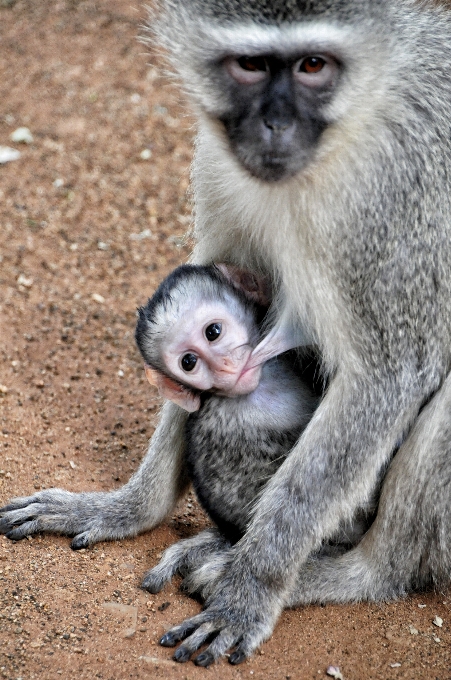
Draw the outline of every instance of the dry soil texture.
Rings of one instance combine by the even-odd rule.
[[[0,501],[54,485],[73,490],[107,490],[121,485],[138,466],[156,422],[159,401],[146,382],[133,338],[136,311],[163,277],[189,254],[190,205],[187,195],[194,123],[179,99],[177,89],[168,85],[155,55],[137,41],[146,13],[126,0],[0,1],[0,144],[20,149],[20,159],[0,166],[0,276],[1,350]],[[144,571],[156,563],[160,551],[180,537],[197,532],[206,522],[194,499],[187,498],[163,527],[135,539],[98,545],[87,551],[71,552],[68,538],[42,535],[16,544],[0,537],[0,677],[11,679],[99,678],[114,680],[141,678],[199,679],[214,676],[219,678],[310,679],[324,677],[328,665],[339,666],[345,680],[451,679],[451,593],[415,595],[395,604],[312,607],[283,613],[273,636],[251,660],[234,669],[224,659],[209,670],[173,663],[170,650],[158,646],[158,638],[169,626],[198,611],[200,606],[177,591],[177,582],[155,597],[138,588]],[[29,128],[34,138],[29,145],[10,142],[10,134],[21,125]],[[442,629],[432,625],[436,614],[444,620]]]

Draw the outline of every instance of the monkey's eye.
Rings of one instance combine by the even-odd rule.
[[[197,356],[192,353],[187,353],[182,357],[181,361],[181,365],[182,369],[186,372],[188,372],[192,371],[195,367],[197,363]]]
[[[213,323],[208,326],[205,330],[205,335],[208,341],[212,342],[218,338],[221,334],[222,330],[222,324],[220,323]]]
[[[266,60],[262,57],[252,57],[244,56],[237,60],[238,64],[243,70],[255,72],[257,71],[261,71],[265,72],[269,70]]]
[[[254,57],[243,56],[239,58],[229,58],[224,63],[227,70],[234,80],[241,84],[250,85],[263,81],[269,76],[270,72],[267,60],[263,57],[258,56]]]
[[[295,79],[302,84],[311,87],[320,87],[327,86],[333,83],[334,78],[337,71],[337,63],[331,58],[326,58],[314,55],[309,55],[296,62],[293,69]]]
[[[299,64],[299,71],[307,73],[318,73],[324,68],[326,61],[320,57],[311,56],[306,58]]]

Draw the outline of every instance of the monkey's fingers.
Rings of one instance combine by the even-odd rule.
[[[175,646],[178,642],[186,638],[189,634],[206,621],[206,616],[204,611],[203,613],[185,620],[183,623],[173,627],[161,637],[159,642],[161,646],[171,647]]]
[[[34,500],[35,496],[29,496],[27,497],[20,497],[12,499],[8,504],[0,508],[0,517],[7,513],[13,510],[21,509],[31,504]]]
[[[188,661],[193,653],[198,649],[215,630],[215,626],[213,622],[206,622],[198,627],[178,648],[173,655],[174,660],[182,663]]]
[[[187,662],[191,656],[208,638],[216,633],[216,636],[209,646],[194,659],[194,663],[199,666],[207,667],[222,656],[226,654],[228,650],[235,648],[229,657],[229,662],[234,665],[240,664],[256,650],[268,636],[268,631],[265,625],[240,622],[234,624],[227,620],[227,616],[216,615],[209,608],[200,614],[187,620],[178,626],[173,627],[161,638],[160,643],[165,646],[175,646],[180,640],[184,640],[174,654],[173,659],[179,662]]]
[[[35,533],[43,532],[60,533],[75,537],[70,545],[74,549],[85,548],[98,541],[119,539],[137,533],[140,528],[137,524],[134,508],[124,508],[123,503],[118,503],[115,495],[102,492],[90,492],[78,494],[55,488],[41,491],[29,497],[14,499],[0,511],[0,533],[6,534],[11,540],[19,540]]]
[[[42,514],[43,508],[42,504],[30,502],[29,504],[25,505],[13,502],[1,510],[3,515],[0,521],[0,533],[6,534],[6,536],[12,540],[20,540],[28,536],[42,531],[53,532],[60,532],[67,521],[67,517],[62,514],[54,512],[51,514]],[[28,500],[32,501],[33,497]]]

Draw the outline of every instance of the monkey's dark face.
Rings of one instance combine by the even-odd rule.
[[[220,63],[230,104],[227,111],[220,119],[224,125],[233,151],[241,163],[252,175],[269,182],[277,181],[295,175],[308,163],[319,142],[320,137],[327,124],[323,109],[333,96],[341,71],[340,63],[331,55],[318,53],[299,55],[284,59],[271,55],[228,57]]]

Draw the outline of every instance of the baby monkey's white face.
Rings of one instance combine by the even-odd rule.
[[[162,356],[168,370],[176,380],[187,386],[202,390],[212,391],[229,396],[251,393],[258,386],[262,365],[246,368],[253,348],[251,344],[252,330],[249,322],[244,319],[238,319],[224,303],[218,302],[205,302],[199,306],[187,307],[185,313],[179,317],[166,334]]]

